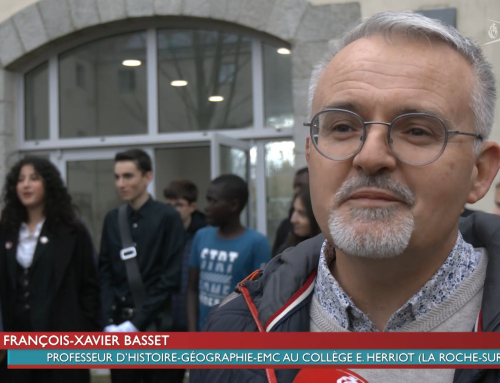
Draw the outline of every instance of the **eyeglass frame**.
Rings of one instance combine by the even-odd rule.
[[[469,136],[479,139],[483,142],[484,138],[481,134],[465,132],[457,130],[448,130],[447,125],[440,117],[424,112],[403,114],[393,119],[391,123],[378,121],[364,121],[363,118],[356,113],[349,110],[336,108],[329,108],[320,111],[313,116],[310,122],[304,122],[303,125],[310,128],[310,136],[313,144],[317,151],[324,157],[333,161],[345,161],[357,155],[362,149],[366,141],[368,133],[367,125],[384,125],[389,127],[387,134],[387,141],[394,156],[400,161],[411,166],[425,166],[437,161],[443,153],[446,148],[448,141],[448,135],[453,134]],[[400,156],[395,153],[391,139],[390,133],[395,122],[405,117],[430,117],[438,120],[443,126],[445,133],[445,139],[441,150],[437,156],[432,160],[426,163],[417,165],[409,163],[401,159]],[[352,154],[344,158],[339,159],[335,159],[328,156],[321,151],[314,139],[312,130],[313,128],[313,121],[320,115],[328,112],[345,112],[357,118],[362,123],[363,129],[363,134],[361,137],[361,144],[357,150]]]

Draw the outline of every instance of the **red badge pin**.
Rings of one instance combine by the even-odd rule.
[[[9,241],[7,243],[6,241],[5,248],[7,249],[11,249],[13,245],[13,243]]]
[[[300,370],[298,374],[293,382],[296,383],[322,382],[329,383],[369,383],[365,379],[353,372],[349,370],[345,369],[323,368],[308,368]]]

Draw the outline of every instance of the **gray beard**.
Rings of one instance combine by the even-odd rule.
[[[386,259],[395,257],[402,254],[409,244],[414,226],[414,219],[409,209],[403,209],[399,206],[392,206],[387,208],[361,208],[349,207],[348,212],[341,212],[338,208],[331,210],[329,218],[329,229],[334,245],[346,255],[377,259]]]

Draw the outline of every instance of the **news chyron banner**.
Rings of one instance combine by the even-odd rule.
[[[286,368],[303,369],[312,367],[324,369],[377,368],[500,368],[500,333],[0,333],[0,349],[8,350],[8,368],[16,369],[125,368],[238,368],[275,369]]]

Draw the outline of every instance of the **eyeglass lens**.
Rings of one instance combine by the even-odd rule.
[[[440,156],[446,143],[446,128],[440,120],[429,115],[421,115],[417,114],[400,117],[394,120],[390,131],[389,144],[394,154],[403,162],[414,165],[421,165],[431,162]],[[311,135],[315,145],[321,154],[333,160],[341,160],[349,158],[357,152],[363,144],[365,131],[363,122],[357,115],[342,111],[324,111],[315,116],[311,128]],[[370,129],[366,129],[367,134]]]

